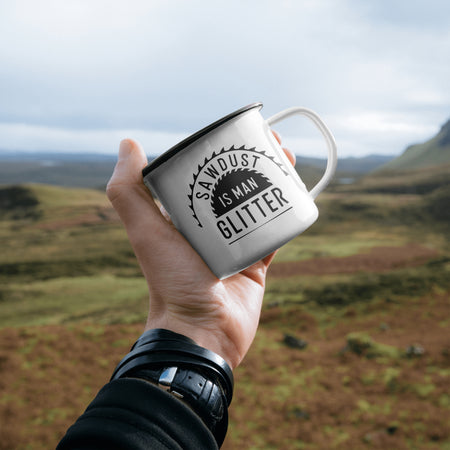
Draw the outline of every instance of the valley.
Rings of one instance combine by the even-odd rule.
[[[230,410],[230,428],[223,449],[450,449],[450,398],[448,390],[450,371],[450,238],[450,166],[442,164],[420,169],[373,172],[352,183],[334,185],[318,197],[319,219],[312,227],[279,250],[268,274],[263,310],[257,336],[245,360],[235,373],[236,387]],[[147,287],[120,222],[102,190],[23,183],[0,186],[0,386],[0,449],[46,449],[54,446],[111,375],[113,369],[141,333],[147,312]]]

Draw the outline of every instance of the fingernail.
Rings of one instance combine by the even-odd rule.
[[[119,151],[119,159],[123,159],[128,158],[129,154],[131,153],[132,145],[131,141],[129,139],[125,139],[120,142]]]

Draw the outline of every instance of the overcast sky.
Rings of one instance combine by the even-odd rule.
[[[407,145],[429,139],[450,117],[450,2],[446,0],[232,0],[105,0],[0,0],[0,150],[37,150],[116,153],[121,138],[134,137],[141,141],[148,154],[158,154],[209,123],[249,103],[260,101],[264,103],[262,113],[266,118],[285,108],[297,105],[309,107],[321,115],[335,135],[340,156],[361,156],[369,154],[400,154]],[[292,118],[277,127],[285,141],[297,154],[325,156],[326,150],[316,130],[303,119]]]

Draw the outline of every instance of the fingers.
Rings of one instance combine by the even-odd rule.
[[[276,250],[264,258],[262,260],[267,269],[273,260],[278,250]]]
[[[294,153],[292,153],[289,149],[283,148],[284,153],[285,153],[289,160],[292,165],[295,166],[296,161],[296,157]],[[281,138],[279,134],[276,131],[272,130],[272,133],[280,145],[281,145]]]
[[[290,151],[289,149],[283,148],[283,150],[290,162],[294,167],[296,163],[296,158],[295,154]]]
[[[280,145],[281,145],[281,136],[277,133],[279,132],[277,132],[273,130],[272,131],[271,129],[272,133]]]

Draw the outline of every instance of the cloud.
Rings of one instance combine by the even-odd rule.
[[[20,123],[47,130],[47,134],[32,133],[44,146],[45,134],[56,149],[57,135],[63,140],[60,146],[75,151],[83,142],[78,138],[69,143],[60,133],[86,133],[86,143],[96,135],[97,147],[110,148],[109,136],[128,130],[167,136],[189,134],[236,109],[255,101],[264,101],[263,115],[267,117],[287,107],[297,105],[310,107],[322,115],[341,142],[348,143],[342,151],[398,152],[412,141],[427,138],[432,125],[437,128],[449,118],[450,94],[447,88],[450,70],[446,55],[450,54],[450,12],[447,0],[361,2],[357,0],[259,0],[217,2],[170,0],[131,0],[127,2],[96,0],[40,1],[18,0],[14,2],[2,2],[0,6],[0,117],[4,133],[9,122],[9,137]],[[283,135],[305,143],[308,149],[316,136],[307,129],[301,137],[297,123],[293,122],[283,128]],[[395,118],[394,124],[380,136],[380,116],[385,127],[386,117]],[[30,136],[27,146],[37,145]],[[0,134],[0,148],[6,146]],[[19,135],[15,141],[26,143]]]

